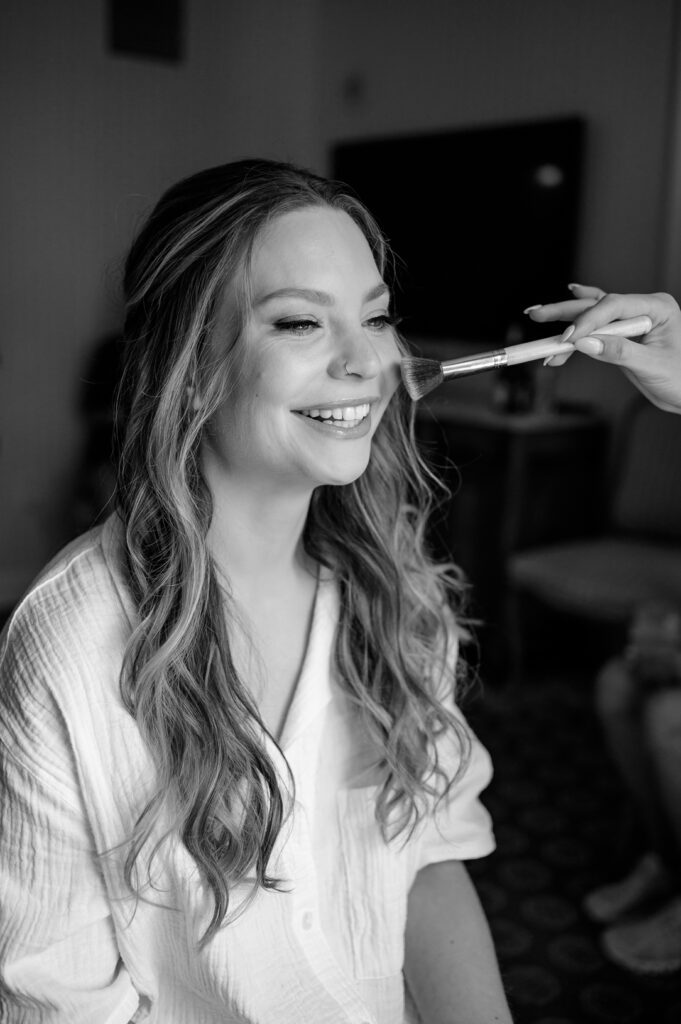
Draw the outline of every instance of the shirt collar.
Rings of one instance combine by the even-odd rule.
[[[307,646],[293,699],[282,731],[282,742],[290,742],[331,699],[331,674],[336,626],[338,622],[340,602],[337,581],[322,568],[318,582]],[[113,513],[104,522],[101,529],[101,541],[104,558],[110,571],[121,602],[131,623],[137,619],[134,601],[126,580],[126,572],[123,559],[124,527],[118,513]]]
[[[138,618],[134,600],[129,586],[126,581],[127,577],[123,554],[124,548],[124,525],[118,513],[114,511],[102,524],[100,537],[103,556],[114,586],[122,606],[131,626],[135,624]]]
[[[305,731],[332,699],[332,671],[336,629],[338,622],[340,601],[336,580],[322,577],[318,583],[307,647],[294,695],[285,721],[280,740],[281,749],[289,748]]]
[[[339,617],[340,601],[337,581],[322,569],[316,593],[307,647],[293,697],[282,731],[279,743],[282,750],[292,746],[333,698],[332,681],[335,635]],[[118,513],[112,513],[102,525],[101,540],[104,558],[111,573],[120,601],[131,624],[137,619],[134,601],[127,584],[123,559],[124,527]]]

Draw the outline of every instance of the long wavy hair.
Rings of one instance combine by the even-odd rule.
[[[247,682],[237,672],[229,644],[239,616],[218,578],[206,541],[212,513],[211,495],[201,470],[200,449],[203,432],[229,389],[248,301],[250,256],[259,233],[273,217],[296,209],[323,206],[346,212],[360,227],[385,278],[391,278],[392,260],[385,240],[371,215],[346,186],[283,163],[252,159],[210,169],[182,181],[163,195],[133,244],[124,269],[127,355],[120,400],[126,426],[119,463],[117,507],[125,529],[126,568],[139,616],[125,654],[120,691],[153,756],[157,772],[156,791],[136,822],[125,862],[125,880],[137,892],[139,854],[152,843],[152,860],[169,831],[179,837],[195,860],[213,898],[213,911],[202,944],[231,918],[230,893],[237,883],[249,881],[251,893],[282,884],[268,872],[268,863],[289,806],[279,774],[262,740],[264,726]],[[374,436],[368,468],[355,482],[344,486],[320,486],[313,494],[303,536],[306,553],[333,572],[342,596],[335,651],[338,676],[379,752],[376,816],[386,841],[410,834],[432,801],[444,798],[457,775],[440,756],[443,738],[454,738],[460,771],[468,755],[468,737],[451,704],[457,682],[448,651],[465,588],[454,566],[436,563],[428,551],[426,528],[438,483],[417,454],[411,402],[399,392],[389,405]],[[210,337],[226,282],[235,284],[236,305],[227,352],[217,356]],[[158,822],[172,823],[158,840]]]

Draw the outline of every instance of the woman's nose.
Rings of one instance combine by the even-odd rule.
[[[381,363],[376,351],[371,342],[362,332],[351,337],[346,336],[332,360],[329,369],[331,376],[338,378],[349,376],[356,376],[362,378],[371,378],[377,376],[381,367]]]

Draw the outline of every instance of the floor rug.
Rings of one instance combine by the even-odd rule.
[[[661,977],[639,977],[610,964],[600,951],[598,929],[581,910],[582,897],[593,887],[612,880],[627,867],[626,796],[605,751],[592,704],[592,685],[589,679],[557,679],[482,691],[466,708],[468,719],[493,756],[496,776],[483,797],[493,816],[498,846],[493,855],[468,865],[489,919],[515,1024],[679,1024],[681,1020],[681,972]]]

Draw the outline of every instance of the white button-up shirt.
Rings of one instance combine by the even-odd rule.
[[[398,1024],[407,1019],[402,972],[407,896],[418,869],[433,861],[483,856],[494,847],[489,818],[477,795],[490,779],[489,756],[474,737],[471,763],[448,801],[427,817],[408,842],[384,843],[375,819],[370,753],[334,674],[333,645],[338,615],[338,591],[333,581],[320,582],[305,659],[280,742],[295,781],[294,807],[277,841],[270,866],[285,891],[259,891],[251,904],[199,952],[197,942],[211,916],[211,901],[192,858],[179,841],[166,841],[152,867],[153,884],[136,903],[122,881],[123,846],[140,812],[154,792],[154,766],[134,720],[121,704],[118,675],[135,614],[121,571],[119,530],[112,520],[67,547],[30,590],[4,630],[0,670],[0,1019],[15,1024],[125,1024],[132,1019],[154,1024]],[[285,768],[273,742],[264,739],[283,777]],[[250,890],[245,884],[232,891],[232,907]]]

